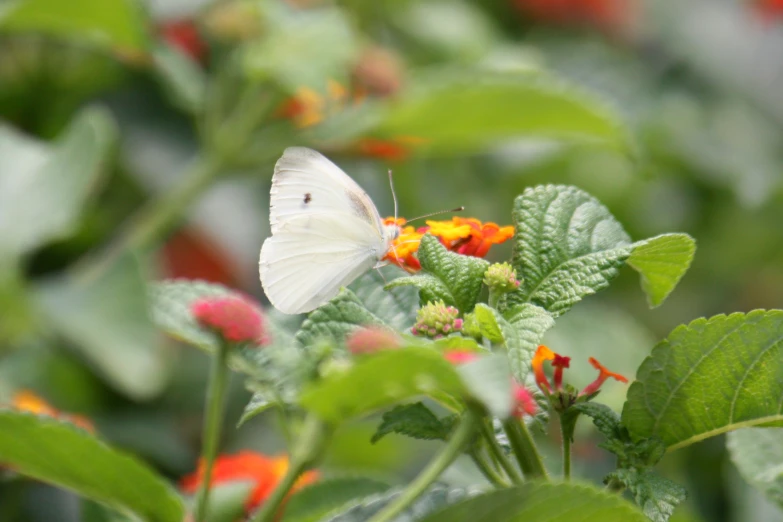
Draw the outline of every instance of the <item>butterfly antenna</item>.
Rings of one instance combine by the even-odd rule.
[[[393,174],[391,169],[389,169],[388,172],[390,186],[394,204],[394,212],[395,224],[398,218],[398,205],[396,196],[394,188],[393,178]]]
[[[444,210],[430,213],[407,220],[406,219],[406,224],[416,220],[422,219],[436,215],[446,213],[460,212],[465,210],[465,206],[461,206],[456,208],[448,210]]]

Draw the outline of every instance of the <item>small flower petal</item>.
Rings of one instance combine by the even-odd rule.
[[[524,415],[532,416],[536,414],[537,408],[537,404],[532,393],[525,387],[515,382],[514,381],[512,391],[515,404],[512,415],[520,419]]]
[[[555,359],[556,354],[544,345],[539,345],[532,359],[532,366],[537,386],[543,391],[550,394],[552,390],[544,371],[543,365],[545,361],[551,361]]]
[[[239,295],[229,295],[227,296],[203,298],[194,302],[191,308],[191,312],[196,320],[201,326],[212,329],[228,341],[238,343],[249,342],[263,345],[268,343],[264,318],[261,309],[254,301]]]
[[[627,383],[628,379],[620,374],[612,372],[607,369],[602,365],[596,359],[591,357],[589,360],[590,364],[600,372],[596,380],[591,383],[583,389],[580,395],[589,395],[598,391],[603,383],[610,377],[611,377],[620,382]]]

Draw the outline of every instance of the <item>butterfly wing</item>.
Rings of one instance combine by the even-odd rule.
[[[377,210],[364,190],[337,166],[318,152],[304,147],[290,147],[285,150],[275,167],[270,194],[270,222],[272,234],[277,234],[283,225],[289,221],[305,215],[347,213],[365,222],[382,233],[383,224]]]
[[[324,213],[292,217],[279,226],[276,233],[265,241],[261,249],[259,267],[261,281],[267,296],[272,304],[282,312],[292,314],[309,312],[337,295],[341,286],[345,286],[369,269],[383,256],[387,247],[385,239],[369,224],[348,214],[339,213]]]

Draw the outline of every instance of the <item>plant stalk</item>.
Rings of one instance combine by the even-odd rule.
[[[563,423],[563,415],[560,416],[561,424],[562,446],[563,472],[563,477],[565,481],[569,481],[571,474],[571,437]],[[574,433],[572,429],[570,433]]]
[[[297,440],[295,447],[292,451],[290,464],[283,478],[277,485],[270,496],[266,499],[260,510],[251,518],[251,522],[270,522],[274,520],[283,502],[301,474],[313,465],[320,458],[330,434],[330,428],[314,415],[310,415],[306,418],[300,435]]]
[[[476,413],[468,409],[464,414],[457,428],[448,442],[442,449],[407,487],[400,496],[371,518],[369,522],[389,522],[396,517],[427,489],[460,454],[466,446],[470,442],[480,420]]]
[[[523,421],[511,417],[503,421],[503,426],[520,467],[524,474],[526,479],[540,478],[549,479],[541,457],[529,431]]]
[[[488,445],[489,450],[495,461],[497,461],[503,469],[508,477],[513,483],[520,484],[523,482],[523,478],[512,462],[510,462],[507,456],[498,443],[493,431],[487,423],[482,421],[480,426],[481,432]]]
[[[483,456],[474,450],[470,452],[470,456],[476,466],[490,483],[497,488],[502,488],[509,487],[510,485],[506,478],[502,477],[493,467],[487,463]]]
[[[195,200],[210,186],[214,179],[222,170],[222,163],[210,157],[201,157],[196,159],[184,175],[180,183],[170,190],[157,195],[128,220],[116,237],[98,256],[90,266],[87,273],[89,277],[98,277],[111,267],[115,261],[128,251],[144,249],[149,247],[167,233]]]
[[[202,451],[202,459],[204,467],[204,472],[197,497],[197,506],[194,517],[196,522],[203,522],[207,516],[212,473],[222,424],[227,382],[229,374],[227,363],[228,354],[231,347],[226,341],[221,341],[212,358],[212,364],[206,398],[206,413],[204,419]]]

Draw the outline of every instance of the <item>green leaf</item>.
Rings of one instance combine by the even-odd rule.
[[[538,306],[527,304],[515,306],[502,315],[496,310],[484,304],[477,304],[475,310],[475,315],[478,321],[482,335],[493,343],[502,345],[507,349],[513,375],[519,383],[524,383],[530,368],[532,356],[546,331],[554,325],[554,320],[550,314]]]
[[[317,522],[325,516],[355,499],[380,493],[389,489],[389,485],[367,477],[345,477],[324,480],[305,487],[294,494],[286,503],[282,522]]]
[[[346,16],[340,9],[328,7],[304,10],[296,10],[279,3],[265,2],[262,8],[266,26],[261,38],[248,44],[244,50],[244,67],[249,74],[258,78],[272,78],[293,91],[303,86],[319,89],[325,88],[328,79],[340,80],[346,76],[356,56],[358,45],[358,39]]]
[[[358,279],[349,287],[364,304],[366,308],[390,326],[398,330],[408,329],[415,323],[418,306],[418,298],[416,290],[412,288],[393,288],[387,291],[384,287],[388,281],[394,281],[405,275],[404,271],[393,266],[389,266],[375,270],[371,270]]]
[[[86,42],[99,47],[114,50],[118,48],[123,51],[144,51],[149,45],[149,36],[147,29],[147,23],[138,4],[131,0],[81,0],[77,2],[63,2],[59,0],[18,0],[0,10],[0,32],[12,32],[39,33]]]
[[[627,261],[628,265],[640,273],[642,281],[642,287],[647,295],[649,304],[651,308],[659,306],[673,290],[690,266],[693,259],[696,247],[694,239],[686,234],[666,234],[638,242],[633,245],[633,251]]]
[[[405,522],[420,519],[445,507],[460,501],[474,494],[475,491],[462,488],[451,488],[441,485],[434,485],[412,502],[410,506],[394,518],[394,522]],[[348,504],[330,516],[322,518],[319,522],[365,522],[369,520],[387,505],[402,494],[398,488],[387,492],[369,496]]]
[[[342,289],[338,295],[327,303],[310,313],[295,337],[296,341],[303,347],[311,346],[320,341],[330,341],[341,344],[347,335],[364,326],[376,325],[385,326],[384,322],[365,308],[363,304],[354,293],[347,289]]]
[[[406,347],[380,352],[364,358],[342,372],[335,371],[317,382],[311,384],[301,393],[300,406],[315,413],[325,420],[336,422],[363,415],[403,400],[418,396],[428,395],[454,407],[458,407],[458,398],[467,396],[467,391],[455,368],[436,351],[428,348]]]
[[[27,253],[53,240],[67,238],[77,230],[81,213],[107,169],[108,161],[117,137],[116,127],[109,114],[100,108],[82,110],[53,145],[43,143],[20,134],[8,126],[0,124],[0,252],[0,256],[14,258]]]
[[[160,45],[153,51],[153,61],[156,73],[160,81],[169,94],[173,102],[182,109],[192,114],[198,114],[204,104],[204,98],[206,94],[206,76],[200,65],[183,52],[173,46],[165,45]]]
[[[455,74],[439,71],[424,78],[412,78],[414,88],[397,96],[395,101],[388,106],[386,115],[375,132],[389,137],[412,136],[422,141],[416,147],[439,153],[464,153],[479,151],[500,141],[523,137],[549,138],[602,143],[619,148],[627,146],[627,135],[621,126],[619,117],[597,99],[558,80],[538,74],[501,74],[484,71]]]
[[[783,426],[783,353],[783,310],[757,310],[746,314],[738,313],[699,319],[678,327],[663,341],[656,346],[637,372],[636,382],[631,385],[622,415],[623,422],[635,440],[654,436],[662,439],[670,451],[737,428],[756,426]]]
[[[584,402],[573,405],[573,409],[592,418],[594,424],[601,433],[608,438],[613,439],[624,439],[620,419],[620,415],[604,404],[592,402]]]
[[[381,423],[370,441],[375,443],[390,433],[396,433],[423,440],[446,440],[453,427],[455,418],[452,416],[440,419],[426,406],[421,402],[399,405],[383,414]]]
[[[505,522],[572,522],[576,520],[599,520],[603,522],[646,522],[646,518],[634,506],[618,496],[586,484],[566,483],[548,483],[530,482],[518,487],[496,490],[453,505],[424,519],[423,522],[466,522],[503,520]]]
[[[448,287],[439,279],[433,275],[425,273],[420,273],[415,275],[399,278],[394,281],[387,284],[384,289],[388,290],[408,286],[412,286],[418,289],[419,297],[419,303],[422,305],[432,302],[442,301],[447,305],[456,306],[454,297]]]
[[[514,405],[512,389],[512,380],[508,360],[503,354],[490,353],[474,360],[457,366],[457,370],[471,395],[483,405],[493,417],[504,418],[509,416]]]
[[[783,428],[746,428],[729,433],[727,439],[727,446],[732,460],[745,480],[762,492],[768,498],[779,506],[783,508]]]
[[[483,284],[483,276],[490,263],[479,258],[457,254],[449,251],[441,244],[439,240],[430,234],[425,234],[422,238],[417,254],[423,273],[415,276],[400,278],[387,285],[387,289],[393,288],[404,285],[413,285],[421,290],[420,299],[422,304],[440,299],[446,304],[456,306],[462,314],[471,312],[477,301]]]
[[[46,417],[0,409],[0,462],[12,467],[20,474],[72,490],[81,495],[119,509],[132,511],[149,522],[181,522],[184,514],[181,502],[175,490],[155,472],[130,456],[111,448],[87,432],[68,423]]]
[[[70,342],[98,371],[115,389],[137,400],[144,400],[156,396],[167,384],[170,368],[170,354],[163,349],[160,335],[149,317],[145,281],[136,263],[128,257],[120,260],[95,280],[80,273],[70,274],[42,282],[34,289],[34,299],[56,331]]]
[[[575,186],[543,185],[526,189],[524,193],[515,199],[513,217],[516,229],[512,262],[519,276],[524,278],[519,290],[507,295],[507,305],[529,302],[540,306],[555,316],[562,314],[581,299],[607,287],[632,251],[630,238],[620,224],[598,200]]]
[[[246,502],[252,491],[257,486],[256,482],[245,480],[243,481],[229,482],[212,486],[210,489],[210,497],[207,522],[234,522],[242,519],[245,513],[245,508]]]
[[[632,494],[637,505],[642,508],[645,515],[653,522],[667,522],[673,514],[675,507],[687,499],[687,491],[679,484],[650,472],[633,469],[621,469],[609,474],[605,481],[609,480],[623,484]]]

